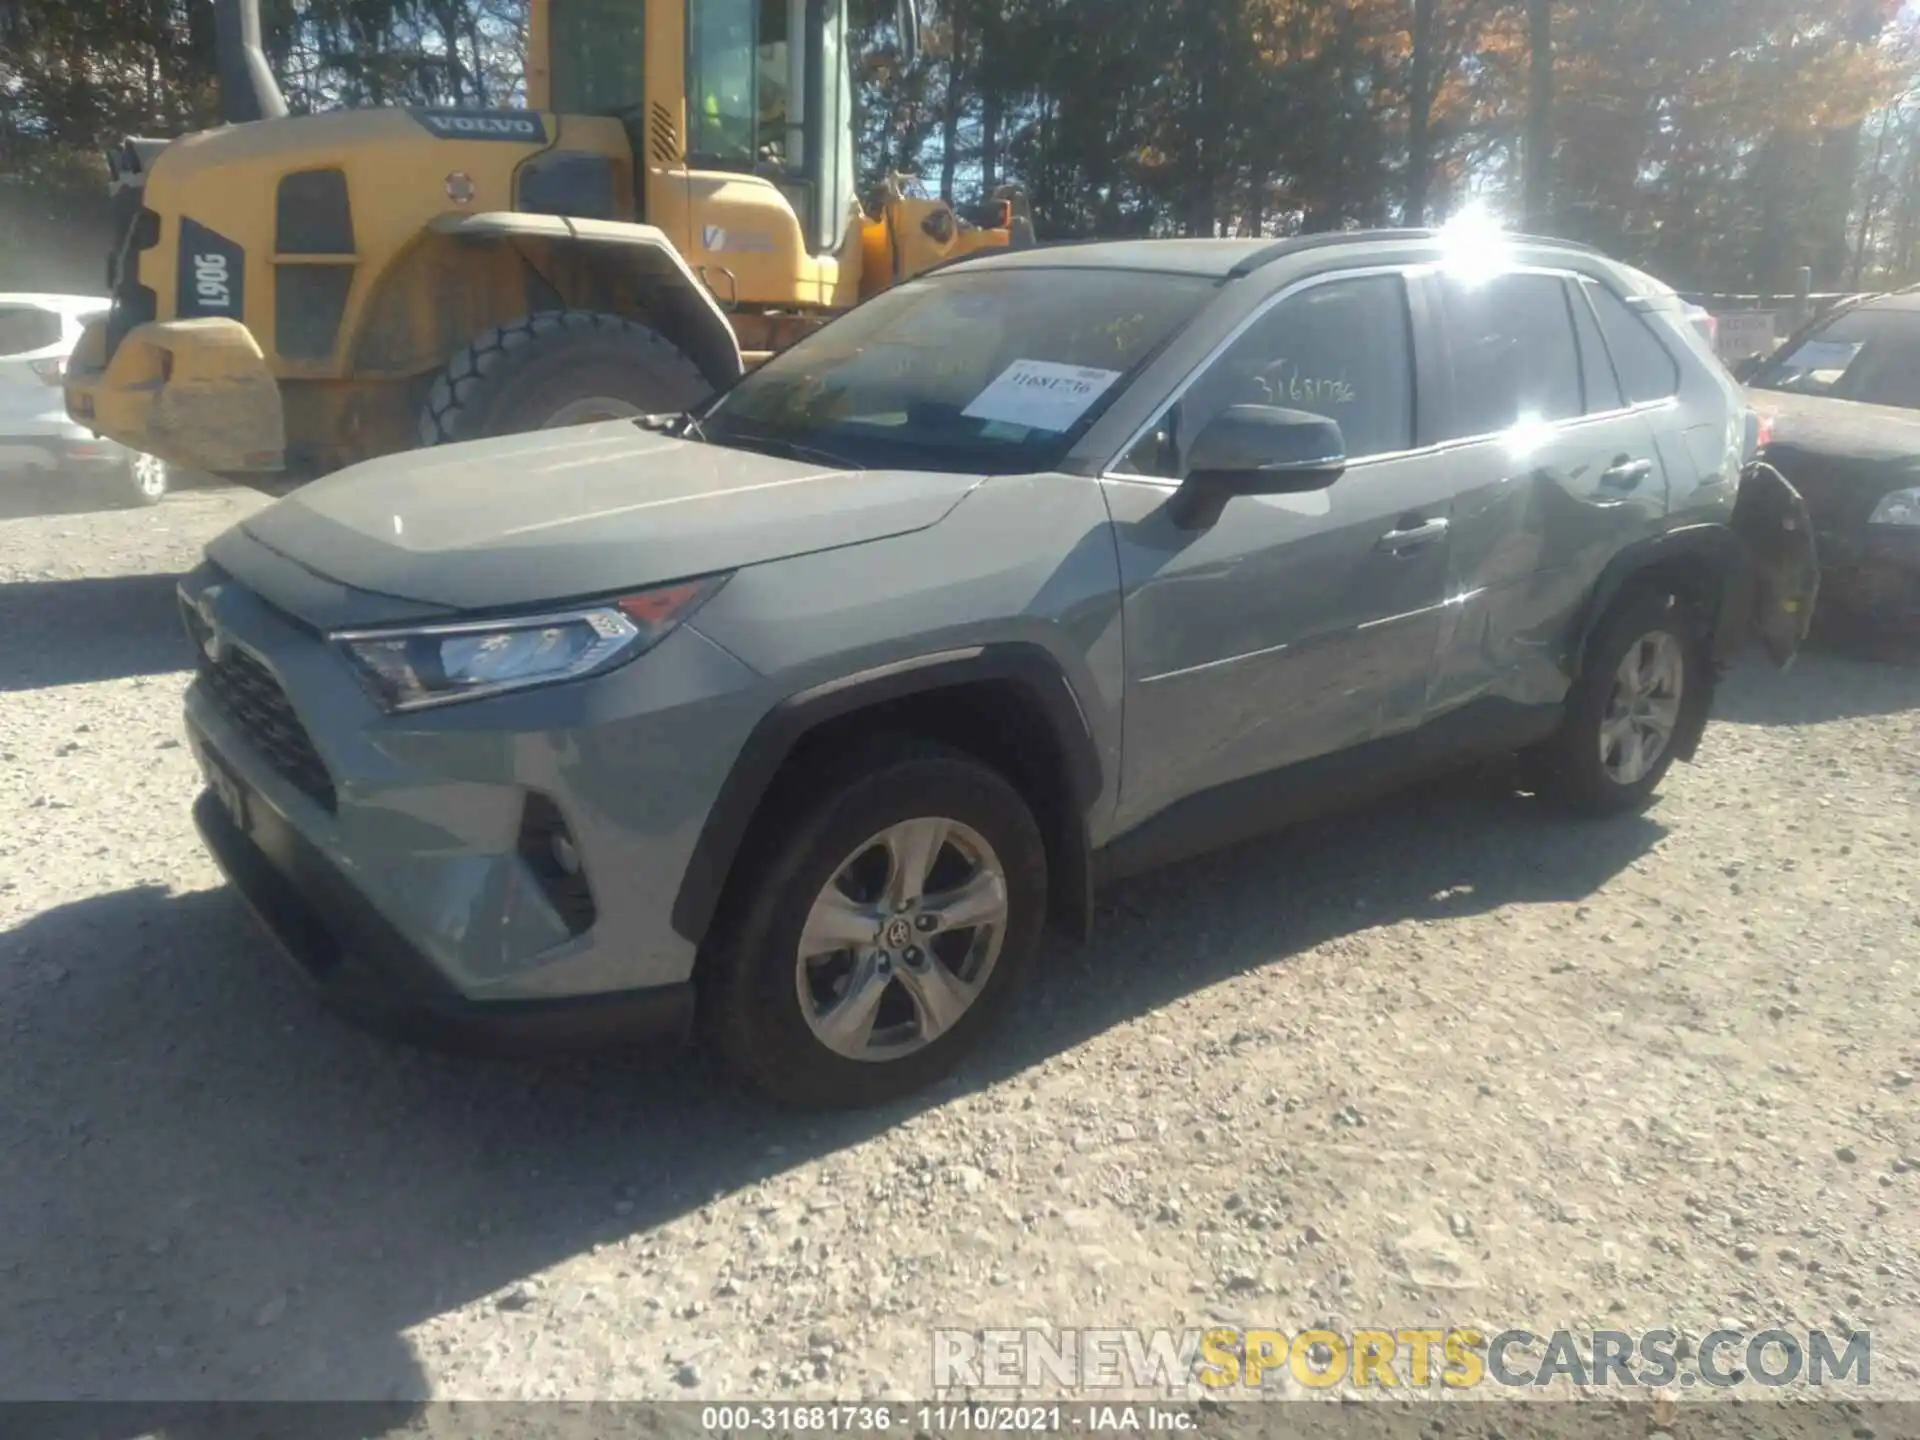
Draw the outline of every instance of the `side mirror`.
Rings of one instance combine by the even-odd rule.
[[[1240,405],[1227,408],[1211,419],[1194,440],[1187,457],[1187,475],[1174,499],[1174,519],[1185,528],[1205,528],[1214,523],[1229,500],[1241,496],[1308,493],[1326,489],[1341,477],[1348,465],[1344,437],[1337,422],[1323,415],[1259,405]]]
[[[1753,355],[1738,361],[1732,368],[1733,377],[1743,385],[1750,383],[1759,370],[1763,356]]]
[[[903,68],[909,68],[916,63],[920,53],[921,25],[917,0],[897,0],[896,20],[900,35],[900,59]]]

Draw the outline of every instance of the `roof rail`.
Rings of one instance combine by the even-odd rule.
[[[1439,240],[1446,232],[1431,228],[1380,228],[1295,236],[1276,240],[1240,260],[1225,274],[1228,279],[1244,278],[1285,257],[1344,245],[1390,241],[1414,242]],[[1044,241],[1017,251],[1006,248],[987,248],[964,254],[929,268],[924,274],[931,275],[974,260],[1039,250],[1051,250],[1150,240],[1155,237],[1082,238]],[[1535,235],[1500,232],[1502,238],[1513,243],[1549,246],[1607,259],[1606,253],[1585,243]]]
[[[1555,237],[1522,233],[1507,233],[1504,238],[1516,243],[1549,246],[1610,260],[1615,258],[1595,246],[1586,243]]]
[[[1287,256],[1345,244],[1385,241],[1432,241],[1444,237],[1444,230],[1429,228],[1382,228],[1298,236],[1279,240],[1242,260],[1229,272],[1230,278],[1243,278],[1270,264]],[[1552,237],[1502,231],[1500,237],[1510,243],[1550,246],[1608,260],[1605,252],[1584,243]]]
[[[1429,240],[1437,238],[1437,232],[1425,229],[1377,229],[1373,230],[1330,232],[1292,237],[1278,240],[1243,259],[1229,270],[1228,278],[1244,278],[1272,263],[1288,256],[1341,245],[1383,240]]]

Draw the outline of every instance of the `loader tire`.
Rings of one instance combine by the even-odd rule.
[[[618,316],[584,311],[555,311],[530,315],[485,333],[455,354],[429,392],[417,426],[421,445],[432,446],[632,415],[681,412],[712,394],[712,387],[693,362],[655,329]]]

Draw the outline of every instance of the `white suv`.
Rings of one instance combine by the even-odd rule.
[[[167,465],[157,457],[132,452],[115,442],[94,436],[68,418],[62,388],[68,361],[80,338],[85,321],[108,310],[108,301],[94,297],[0,292],[0,480],[25,473],[104,488],[125,503],[156,504],[170,488]]]

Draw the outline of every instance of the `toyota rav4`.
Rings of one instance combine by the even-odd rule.
[[[983,1037],[1054,926],[1085,935],[1095,884],[1245,838],[1432,771],[1518,751],[1542,797],[1587,816],[1634,810],[1701,742],[1721,670],[1753,635],[1783,664],[1805,633],[1817,577],[1803,507],[1777,475],[1752,463],[1759,427],[1671,290],[1590,250],[1514,237],[1392,233],[1281,242],[1163,241],[1043,248],[959,264],[880,296],[764,365],[696,415],[569,428],[380,459],[299,490],[217,538],[180,597],[201,657],[186,724],[208,784],[195,813],[211,851],[325,998],[398,1031],[517,1044],[648,1043],[697,1031],[773,1096],[814,1106],[874,1102],[924,1085]]]

